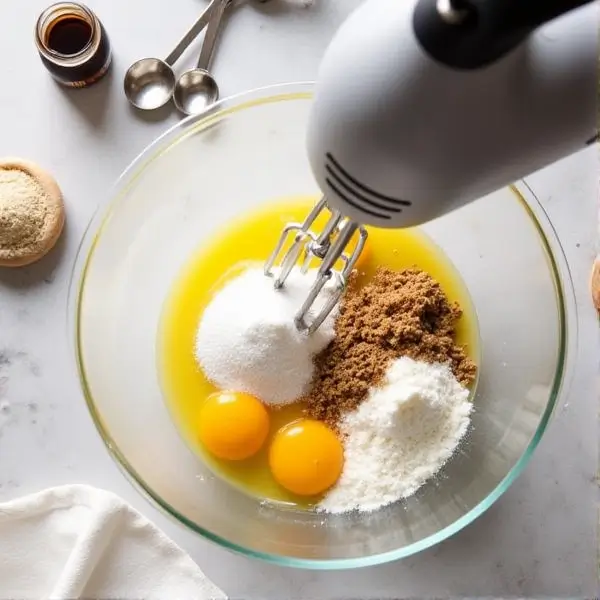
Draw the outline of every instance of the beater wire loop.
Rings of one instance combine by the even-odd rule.
[[[352,271],[364,247],[367,237],[367,230],[358,223],[342,216],[340,212],[329,207],[324,196],[315,205],[302,223],[290,223],[285,226],[273,252],[265,263],[264,274],[274,278],[274,287],[278,289],[284,286],[286,280],[295,266],[300,266],[301,272],[306,274],[314,260],[319,261],[316,277],[307,297],[295,317],[295,323],[298,329],[311,334],[318,328],[339,302]],[[322,213],[329,214],[328,219],[320,232],[316,232],[311,228]],[[332,284],[332,289],[325,296],[321,306],[315,310],[315,306],[328,282]],[[350,244],[356,236],[358,240],[354,246]]]

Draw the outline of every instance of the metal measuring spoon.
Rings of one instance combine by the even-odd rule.
[[[144,58],[137,61],[128,69],[124,81],[124,88],[125,94],[130,103],[138,109],[147,110],[152,110],[160,108],[168,102],[172,96],[176,81],[172,67],[191,43],[201,32],[209,21],[214,9],[220,6],[224,0],[212,0],[198,19],[165,60],[154,58]]]
[[[174,102],[178,110],[187,115],[198,114],[219,99],[219,89],[216,81],[209,71],[210,66],[217,40],[223,24],[225,12],[232,0],[220,0],[221,2],[214,10],[209,22],[196,68],[184,72],[176,83],[173,95]]]

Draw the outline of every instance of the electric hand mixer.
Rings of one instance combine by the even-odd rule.
[[[324,195],[303,222],[287,224],[264,272],[274,277],[274,287],[281,287],[296,264],[306,271],[314,258],[321,260],[314,285],[296,317],[297,328],[313,333],[338,302],[368,236],[363,224],[392,228],[413,227],[443,215],[581,149],[597,140],[598,5],[587,0],[368,0],[354,12],[335,35],[321,64],[308,130],[308,156],[314,175]],[[335,289],[315,311],[315,303],[329,281]],[[320,233],[311,229],[322,212],[330,216]]]

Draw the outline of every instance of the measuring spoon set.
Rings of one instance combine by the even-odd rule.
[[[197,20],[172,51],[164,60],[150,57],[141,59],[132,64],[125,75],[124,84],[125,95],[130,103],[138,109],[148,111],[155,110],[162,107],[172,99],[178,110],[186,115],[198,114],[219,99],[219,87],[214,77],[209,71],[216,43],[222,28],[225,12],[233,0],[211,0],[208,5]],[[178,79],[172,67],[189,46],[206,27],[206,31],[197,66],[184,72]]]

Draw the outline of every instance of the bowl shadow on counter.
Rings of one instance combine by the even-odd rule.
[[[301,587],[305,592],[305,597],[316,597],[327,584],[339,589],[340,575],[344,580],[345,594],[335,597],[360,598],[398,598],[411,597],[418,598],[439,597],[425,592],[437,590],[443,585],[446,590],[445,598],[471,596],[492,597],[493,593],[499,594],[498,581],[508,581],[503,591],[507,593],[526,593],[533,579],[529,572],[534,568],[511,559],[503,560],[490,548],[494,546],[494,541],[504,537],[502,533],[511,511],[512,503],[499,501],[466,528],[440,543],[407,558],[364,569],[322,571],[298,570],[266,563],[260,563],[260,577],[255,576],[257,563],[239,555],[228,555],[228,561],[241,573],[240,578],[252,580],[252,597],[270,598],[277,597],[298,597],[294,592]],[[221,570],[208,568],[207,573],[217,585],[232,597],[240,597],[245,584],[239,583],[232,584],[222,576]],[[481,589],[484,579],[474,579],[473,569],[481,569],[482,557],[489,558],[489,571],[495,572],[486,584],[494,585],[494,589]],[[377,581],[377,596],[373,589],[373,579]],[[456,573],[464,573],[457,580]],[[276,585],[276,595],[272,594]]]

